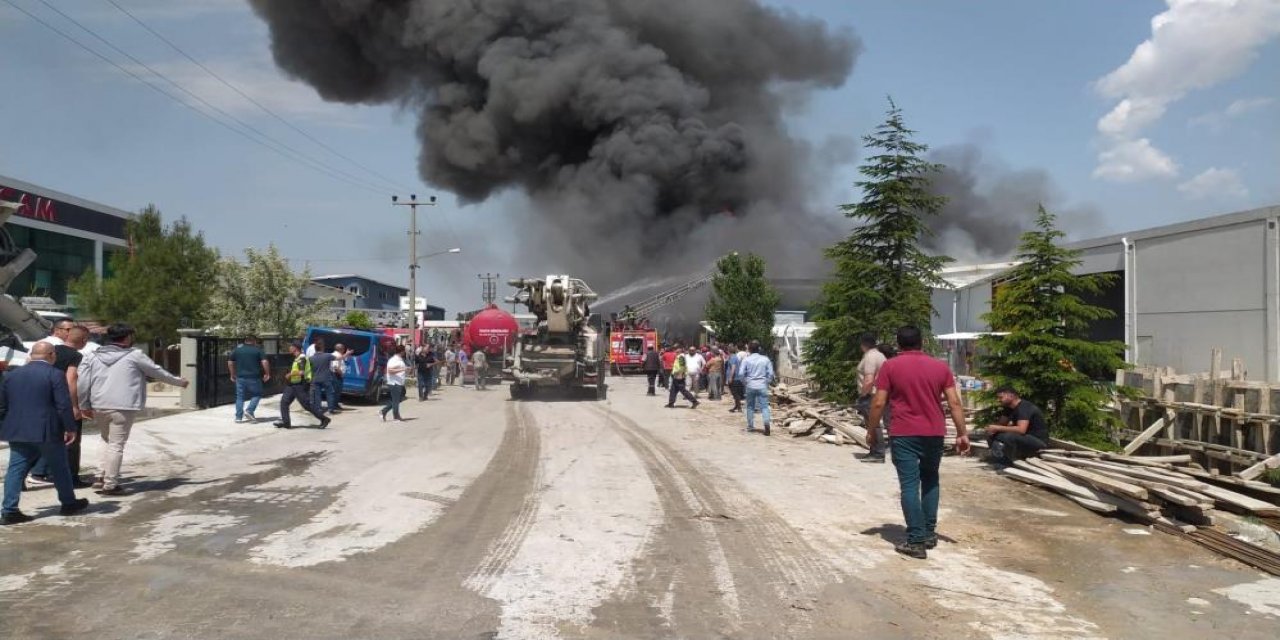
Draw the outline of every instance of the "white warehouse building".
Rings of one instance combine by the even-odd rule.
[[[1090,302],[1113,310],[1115,318],[1096,323],[1091,334],[1094,339],[1124,341],[1130,363],[1172,367],[1181,373],[1208,371],[1212,348],[1222,348],[1225,361],[1238,357],[1244,360],[1248,379],[1280,382],[1280,217],[1280,205],[1071,243],[1082,252],[1079,273],[1110,273],[1116,276],[1114,285]],[[952,268],[944,275],[954,288],[934,291],[934,334],[954,338],[943,342],[951,351],[953,366],[965,371],[973,335],[990,330],[982,319],[1009,263]]]

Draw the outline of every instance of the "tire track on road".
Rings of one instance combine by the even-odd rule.
[[[697,629],[702,611],[680,611],[688,607],[697,608],[698,593],[685,593],[669,599],[666,594],[648,593],[650,602],[670,600],[676,608],[670,613],[675,632],[682,635],[741,632],[751,637],[800,634],[810,626],[807,610],[813,609],[811,599],[826,585],[840,580],[838,574],[787,522],[758,500],[749,497],[745,491],[721,478],[712,480],[700,471],[683,455],[627,417],[598,407],[592,407],[640,456],[661,496],[666,514],[666,529],[654,541],[650,556],[641,562],[657,564],[646,573],[660,579],[637,587],[643,590],[661,586],[662,579],[679,571],[684,581],[699,571],[710,571],[711,582],[716,585],[725,625],[718,629]],[[661,566],[672,549],[689,543],[688,534],[700,539],[705,560],[702,567],[691,567],[683,562],[664,570]],[[674,584],[677,591],[691,585]]]

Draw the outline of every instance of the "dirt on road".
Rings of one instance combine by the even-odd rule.
[[[903,534],[892,467],[854,461],[853,450],[780,435],[747,435],[727,403],[705,402],[697,409],[666,409],[633,378],[614,379],[607,402],[555,399],[509,400],[504,389],[447,388],[428,403],[407,402],[405,423],[382,423],[372,406],[341,415],[328,430],[233,424],[226,408],[162,418],[140,425],[125,457],[134,495],[100,501],[84,516],[58,518],[49,488],[23,494],[23,509],[43,517],[32,523],[0,529],[0,624],[6,638],[467,638],[1107,638],[1273,637],[1280,615],[1280,583],[1187,543],[1122,521],[1103,519],[1053,496],[998,477],[973,460],[944,461],[942,545],[923,562],[894,555],[891,543]],[[97,443],[89,441],[85,458],[94,461]]]

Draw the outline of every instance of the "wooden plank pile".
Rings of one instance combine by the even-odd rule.
[[[1218,510],[1251,516],[1274,527],[1280,520],[1280,491],[1262,483],[1215,475],[1191,465],[1191,455],[1148,456],[1140,457],[1086,450],[1051,449],[1042,453],[1041,457],[1023,460],[1000,472],[1008,477],[1056,492],[1090,510],[1107,515],[1121,514],[1165,532],[1185,537],[1217,552],[1273,574],[1280,575],[1280,554],[1232,537],[1214,527]]]
[[[852,407],[813,399],[791,390],[785,385],[780,384],[773,390],[773,398],[777,407],[773,422],[781,426],[783,430],[794,437],[808,437],[819,442],[838,445],[856,445],[868,449],[867,431],[862,419]],[[954,426],[948,417],[947,424],[946,449],[950,450],[954,448],[956,433]]]

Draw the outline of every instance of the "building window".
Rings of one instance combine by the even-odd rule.
[[[351,284],[346,287],[346,290],[350,293],[356,296],[362,296],[363,294],[362,288],[357,284]]]

